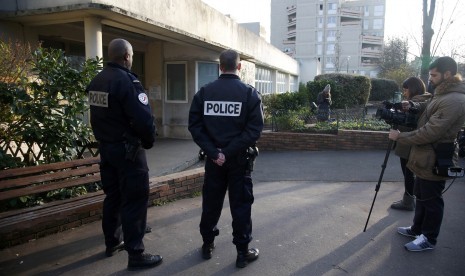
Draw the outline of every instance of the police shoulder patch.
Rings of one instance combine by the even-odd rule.
[[[145,93],[142,93],[138,94],[138,99],[142,104],[147,105],[148,105],[148,97]]]

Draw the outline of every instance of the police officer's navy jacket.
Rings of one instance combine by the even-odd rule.
[[[222,74],[218,79],[202,87],[194,96],[189,115],[189,129],[195,142],[201,147],[210,158],[216,159],[220,149],[226,157],[234,156],[251,146],[259,139],[263,126],[263,113],[261,99],[260,95],[255,88],[242,82],[238,76],[233,74]]]
[[[141,139],[144,148],[151,148],[155,139],[155,129],[154,120],[146,93],[136,75],[118,64],[109,62],[105,68],[93,79],[87,88],[91,114],[91,124],[96,139],[101,142],[110,143],[121,142],[126,139],[122,136],[126,133]]]

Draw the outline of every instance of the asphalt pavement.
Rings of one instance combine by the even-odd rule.
[[[465,275],[465,238],[463,234],[465,213],[463,202],[465,195],[465,179],[457,179],[445,194],[445,214],[437,246],[431,251],[414,253],[406,251],[402,245],[412,240],[396,233],[397,226],[410,226],[414,213],[389,209],[390,203],[402,199],[403,185],[399,159],[392,153],[388,161],[366,231],[363,231],[375,193],[375,188],[379,180],[386,151],[374,151],[323,151],[319,152],[299,151],[260,152],[253,175],[255,200],[252,211],[254,241],[249,245],[260,249],[260,259],[243,269],[236,269],[235,264],[236,251],[232,241],[231,219],[227,197],[219,224],[220,233],[215,242],[216,246],[211,260],[206,261],[201,258],[199,249],[202,243],[198,228],[201,212],[201,197],[181,199],[162,206],[150,207],[148,211],[148,222],[153,228],[152,233],[146,234],[144,240],[147,252],[163,255],[164,261],[160,266],[136,272],[126,271],[127,255],[124,251],[110,258],[104,257],[104,245],[100,221],[0,251],[0,275],[224,275],[431,275]],[[152,176],[202,165],[196,162],[198,147],[190,140],[162,139],[155,148],[147,153]]]

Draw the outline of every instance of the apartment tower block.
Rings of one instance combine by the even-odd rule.
[[[386,0],[271,0],[271,28],[270,43],[300,62],[300,73],[301,82],[311,81],[316,75],[324,73],[344,73],[364,75],[374,78],[378,72],[378,65],[382,52],[384,38],[385,4]]]

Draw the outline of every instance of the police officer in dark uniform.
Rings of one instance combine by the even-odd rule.
[[[231,213],[233,220],[233,241],[237,250],[236,266],[242,268],[258,258],[259,250],[254,248],[249,249],[248,245],[252,238],[251,206],[254,200],[250,161],[254,159],[254,155],[246,154],[251,151],[257,153],[252,147],[259,138],[263,127],[263,111],[260,93],[255,88],[242,82],[238,75],[241,65],[238,53],[233,50],[225,50],[220,55],[220,69],[222,73],[217,80],[202,87],[194,96],[189,115],[189,130],[194,140],[207,156],[205,166],[205,177],[202,196],[202,213],[200,225],[200,232],[203,238],[202,255],[203,259],[211,259],[214,246],[214,239],[219,233],[217,226],[222,210],[226,189],[228,191]]]
[[[111,256],[116,252],[124,248],[128,253],[128,269],[131,270],[156,266],[162,262],[162,256],[145,253],[143,239],[145,233],[149,190],[149,178],[145,150],[152,147],[155,139],[155,126],[148,98],[136,75],[130,71],[133,58],[133,50],[131,44],[123,39],[113,39],[108,46],[108,53],[110,61],[104,69],[92,80],[87,89],[91,114],[91,123],[94,135],[99,142],[99,147],[101,160],[100,167],[103,189],[106,195],[104,202],[102,225],[106,247],[106,256]]]

